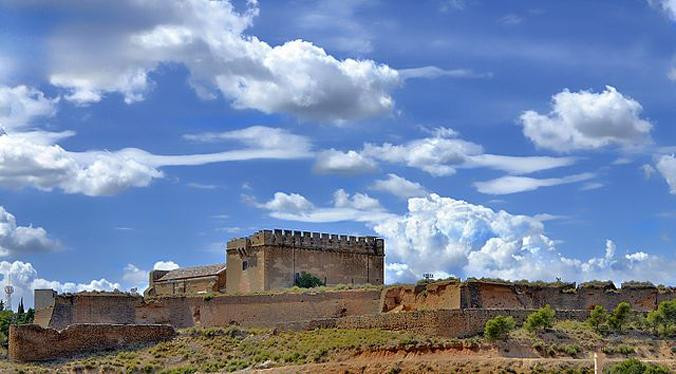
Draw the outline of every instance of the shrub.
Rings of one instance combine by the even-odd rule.
[[[594,280],[590,281],[581,283],[579,287],[584,289],[585,288],[591,288],[609,290],[615,290],[616,288],[615,284],[611,281],[605,281]]]
[[[611,374],[669,374],[669,369],[665,367],[660,365],[650,364],[644,363],[636,359],[632,358],[621,362],[611,366],[604,373]]]
[[[484,336],[489,340],[505,340],[510,332],[515,328],[515,324],[514,319],[510,316],[503,316],[501,315],[487,321],[485,325],[484,332]]]
[[[324,285],[324,283],[321,279],[314,275],[306,272],[302,272],[295,282],[295,285],[301,288],[310,288],[319,287]]]
[[[634,347],[627,345],[618,345],[616,346],[609,346],[603,347],[602,351],[607,354],[620,354],[627,355],[635,353],[636,351]]]
[[[530,332],[534,332],[546,329],[551,328],[554,322],[555,318],[555,312],[548,304],[532,313],[528,316],[524,325],[525,329]]]
[[[623,328],[627,323],[631,309],[631,305],[627,302],[620,302],[608,317],[608,326],[617,332],[621,333]]]

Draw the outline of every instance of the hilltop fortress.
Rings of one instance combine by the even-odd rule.
[[[362,237],[313,232],[285,230],[261,230],[248,237],[236,238],[229,241],[226,248],[226,264],[219,264],[179,269],[171,271],[154,270],[150,273],[149,286],[145,296],[174,296],[213,293],[239,294],[289,288],[293,286],[300,275],[305,272],[317,276],[328,286],[340,284],[353,285],[382,285],[384,281],[384,240],[372,236]]]
[[[584,319],[596,304],[611,309],[624,300],[629,302],[634,310],[644,312],[654,310],[661,301],[673,299],[676,294],[673,288],[655,286],[649,283],[626,283],[619,290],[610,282],[571,283],[515,282],[470,279],[463,281],[452,279],[423,284],[383,286],[385,246],[383,239],[285,230],[261,230],[250,236],[229,240],[226,250],[226,263],[150,273],[149,286],[144,295],[116,292],[89,292],[61,295],[52,290],[35,290],[35,323],[44,329],[16,327],[10,334],[10,354],[33,359],[55,357],[54,352],[40,343],[40,338],[61,340],[73,351],[87,344],[79,330],[90,331],[81,324],[97,324],[96,332],[108,336],[119,336],[119,342],[142,335],[166,337],[168,333],[161,326],[169,325],[175,328],[237,325],[286,329],[339,328],[379,328],[397,330],[412,330],[452,337],[470,336],[481,331],[486,320],[499,315],[508,315],[522,321],[530,311],[549,304],[561,318]],[[293,285],[303,271],[318,276],[328,287],[301,290]],[[136,332],[133,326],[141,326],[142,333]],[[58,339],[55,330],[60,330]]]

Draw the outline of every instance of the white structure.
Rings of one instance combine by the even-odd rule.
[[[14,288],[11,283],[11,278],[9,274],[7,276],[7,283],[4,289],[5,291],[5,310],[12,310],[12,295],[14,292]]]

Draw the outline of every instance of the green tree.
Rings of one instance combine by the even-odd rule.
[[[596,305],[590,313],[589,317],[586,322],[591,327],[597,332],[602,333],[606,331],[608,327],[607,323],[608,315],[607,311],[604,307],[600,305]]]
[[[543,307],[532,313],[528,316],[524,325],[527,331],[532,332],[548,329],[552,327],[555,319],[555,312],[548,304]]]
[[[24,310],[23,297],[21,297],[17,310],[17,315],[22,317],[25,312]]]
[[[484,332],[484,336],[489,340],[505,340],[508,336],[509,332],[515,328],[515,323],[514,319],[510,316],[503,316],[501,315],[487,321],[485,325]]]
[[[676,321],[676,298],[668,301],[664,301],[659,304],[657,309],[648,313],[646,320],[647,324],[652,328],[654,333],[666,336],[670,336],[675,333]]]
[[[314,275],[306,272],[302,272],[297,278],[295,282],[295,285],[302,288],[312,288],[317,287],[325,285],[324,284],[321,279]]]
[[[4,306],[4,301],[2,300],[0,300],[0,311],[3,311],[5,309]]]
[[[608,323],[611,328],[617,332],[621,334],[623,327],[627,324],[631,311],[631,305],[627,302],[620,302],[612,312],[608,318]]]

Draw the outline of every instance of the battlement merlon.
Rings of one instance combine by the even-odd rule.
[[[304,231],[275,229],[271,230],[260,230],[249,236],[231,239],[227,244],[227,251],[241,250],[246,251],[250,248],[261,246],[272,246],[293,247],[305,249],[331,251],[351,253],[365,253],[378,256],[384,256],[384,239],[373,236],[353,236]]]

